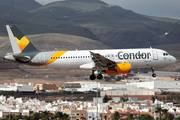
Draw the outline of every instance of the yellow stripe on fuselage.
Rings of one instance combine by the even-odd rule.
[[[52,63],[58,59],[51,59],[55,57],[56,58],[57,57],[58,58],[62,56],[63,54],[67,52],[68,51],[59,51],[57,52],[53,55],[49,61],[42,65],[39,66],[44,66]]]

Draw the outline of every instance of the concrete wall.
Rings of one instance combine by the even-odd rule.
[[[118,89],[129,90],[137,88],[137,86],[136,85],[126,84],[102,84],[99,86],[104,87],[112,87],[112,89]]]
[[[155,92],[153,91],[145,91],[141,90],[143,91],[101,91],[100,94],[101,97],[106,96],[104,95],[117,96],[130,95],[155,95]]]

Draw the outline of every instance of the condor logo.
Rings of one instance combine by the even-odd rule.
[[[127,59],[149,59],[150,55],[151,57],[151,52],[144,53],[146,52],[141,53],[139,50],[137,53],[126,53],[120,52],[118,53],[118,57],[120,60]]]

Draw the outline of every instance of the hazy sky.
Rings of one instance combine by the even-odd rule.
[[[125,9],[134,11],[134,12],[146,15],[153,16],[166,17],[180,19],[180,0],[101,0],[111,5],[117,5]],[[46,4],[53,1],[61,1],[59,0],[35,0],[41,3]]]

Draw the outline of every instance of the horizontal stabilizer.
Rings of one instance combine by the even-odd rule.
[[[22,62],[29,62],[31,60],[29,56],[25,56],[17,55],[13,55],[13,56],[17,61]]]

